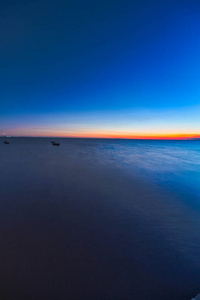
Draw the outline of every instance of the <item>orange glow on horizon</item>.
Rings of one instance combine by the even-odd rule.
[[[107,132],[94,132],[74,133],[60,132],[56,131],[56,132],[45,131],[45,132],[41,130],[41,131],[36,134],[32,133],[33,134],[15,135],[16,136],[42,137],[73,138],[99,138],[120,139],[154,139],[171,140],[169,139],[178,140],[184,140],[191,139],[200,138],[200,134],[194,133],[196,134],[188,133],[187,134],[181,133],[175,133],[161,134],[163,133],[155,134],[133,134],[129,133]]]
[[[156,139],[169,140],[171,139],[176,140],[185,140],[195,138],[200,138],[200,135],[182,134],[170,134],[162,135],[158,134],[152,135],[144,135],[118,134],[103,134],[100,133],[96,134],[86,134],[60,135],[59,136],[59,137],[80,138],[100,138],[119,139],[152,139],[152,140]]]

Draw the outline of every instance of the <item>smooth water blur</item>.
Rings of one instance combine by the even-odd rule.
[[[49,138],[10,138],[10,144],[5,146],[0,138],[1,167],[0,172],[0,236],[1,240],[0,255],[0,294],[2,299],[93,299],[97,300],[116,299],[145,299],[188,300],[200,292],[199,280],[200,276],[200,141],[158,141],[79,139],[55,139],[61,143],[60,147],[52,146]]]

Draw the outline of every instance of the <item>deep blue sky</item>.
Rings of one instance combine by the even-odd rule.
[[[122,0],[81,1],[37,0],[11,1],[7,0],[0,4],[0,80],[1,84],[0,93],[1,104],[0,109],[0,133],[5,132],[9,135],[80,135],[109,133],[141,135],[175,133],[200,133],[200,1],[178,0],[168,1],[146,0],[134,1]]]

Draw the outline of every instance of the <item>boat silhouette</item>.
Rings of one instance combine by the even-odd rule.
[[[55,146],[60,146],[60,143],[56,143],[55,141],[51,141],[52,145]]]

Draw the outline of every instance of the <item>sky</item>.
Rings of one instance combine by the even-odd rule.
[[[117,138],[177,138],[200,137],[200,2],[196,0],[139,0],[103,0],[99,1],[89,0],[17,0],[8,0],[0,2],[0,135],[21,136],[102,137]]]

